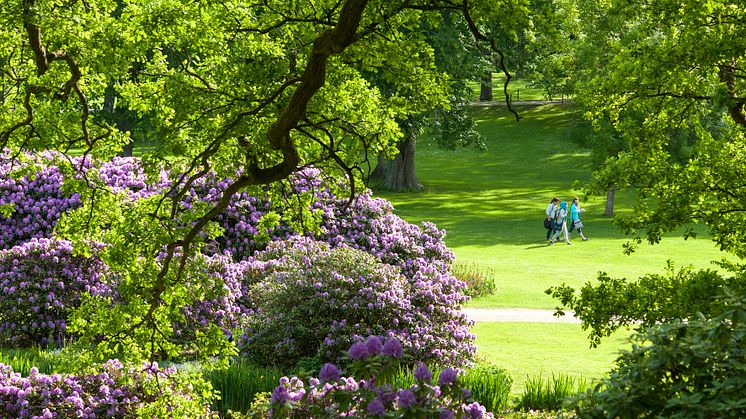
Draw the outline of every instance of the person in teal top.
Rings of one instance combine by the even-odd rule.
[[[574,197],[571,205],[570,212],[570,226],[568,232],[572,232],[575,228],[577,230],[580,236],[584,241],[589,239],[583,234],[583,224],[580,220],[580,213],[584,212],[584,209],[580,208],[579,201],[578,197]]]

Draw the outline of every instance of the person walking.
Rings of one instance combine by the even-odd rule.
[[[559,198],[553,197],[546,209],[545,212],[544,226],[547,230],[546,236],[546,240],[549,240],[552,233],[554,229],[554,221],[556,218],[557,212],[559,208],[558,206],[559,202]]]
[[[578,197],[574,197],[571,205],[570,212],[570,226],[568,232],[568,234],[576,229],[584,242],[589,238],[585,236],[583,232],[583,228],[584,226],[580,219],[580,214],[586,210],[580,208],[579,200]]]
[[[568,214],[568,210],[566,201],[562,201],[559,206],[554,227],[554,236],[550,240],[549,244],[553,245],[558,238],[561,232],[564,236],[565,240],[568,245],[570,244],[569,234],[567,228],[566,222]]]

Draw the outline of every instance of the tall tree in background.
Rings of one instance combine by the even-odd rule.
[[[398,120],[402,135],[397,144],[398,153],[392,157],[379,153],[375,170],[371,173],[370,180],[377,188],[396,191],[419,191],[422,187],[416,175],[415,164],[416,146],[419,139],[428,126],[439,147],[450,149],[472,145],[478,147],[483,146],[480,135],[474,130],[474,124],[462,105],[473,95],[466,83],[476,79],[484,64],[482,53],[478,48],[466,22],[452,11],[441,11],[441,20],[424,22],[419,29],[433,55],[435,65],[432,69],[448,87],[449,99],[444,102],[431,104],[407,115]],[[374,73],[369,79],[384,93],[390,95],[401,94],[391,90],[389,82]],[[409,95],[415,95],[419,92],[413,91]]]
[[[507,82],[512,78],[508,70],[506,52],[498,38],[513,38],[528,25],[529,11],[525,2],[509,3],[495,3],[495,7],[501,11],[502,19],[483,22],[479,29],[460,18],[454,11],[446,10],[441,12],[441,20],[426,22],[420,28],[434,54],[436,70],[445,77],[449,88],[449,100],[418,113],[412,113],[399,120],[404,135],[397,144],[398,153],[393,159],[380,153],[376,167],[371,175],[370,180],[377,188],[396,191],[417,191],[422,188],[416,176],[415,164],[416,144],[427,126],[438,147],[448,150],[469,146],[484,147],[481,136],[475,129],[475,125],[464,105],[473,99],[474,93],[467,83],[481,81],[485,74],[491,75],[493,71],[501,71],[506,77],[504,92],[507,101]],[[484,34],[475,36],[475,32]]]

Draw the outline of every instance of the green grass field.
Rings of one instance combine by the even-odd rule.
[[[644,244],[631,256],[624,255],[622,245],[629,240],[603,216],[605,197],[583,197],[577,187],[591,178],[590,155],[570,140],[569,133],[573,123],[566,109],[556,104],[519,110],[524,119],[517,123],[503,107],[474,109],[479,131],[486,137],[487,151],[461,150],[454,152],[442,151],[426,144],[418,146],[416,163],[418,176],[426,189],[421,193],[376,193],[394,203],[396,213],[411,222],[432,221],[447,231],[446,242],[454,251],[459,262],[470,262],[493,269],[496,275],[497,294],[470,302],[469,306],[481,308],[515,307],[553,309],[557,303],[543,292],[550,286],[566,283],[577,287],[596,278],[599,271],[632,279],[647,273],[661,273],[670,259],[678,266],[712,267],[710,261],[725,257],[704,234],[687,241],[675,236],[665,237],[661,244],[653,246]],[[589,352],[585,334],[578,326],[562,324],[502,324],[486,323],[475,326],[478,348],[482,355],[511,371],[519,388],[527,374],[570,372],[596,378],[609,368],[615,356],[614,349],[623,343],[623,337],[616,337],[603,351]],[[576,234],[570,246],[561,242],[550,247],[546,242],[542,220],[545,208],[553,195],[568,200],[578,194],[586,211],[582,216],[590,241],[582,242]],[[633,195],[628,192],[618,195],[616,211],[630,211]]]
[[[564,373],[574,377],[581,377],[591,380],[602,377],[609,369],[612,361],[617,357],[617,351],[621,348],[629,348],[626,339],[630,332],[624,330],[618,331],[595,348],[590,348],[585,332],[581,330],[580,325],[563,323],[558,324],[540,323],[503,323],[479,322],[472,330],[478,337],[477,341],[480,357],[507,370],[514,379],[512,393],[516,395],[523,391],[526,379],[530,376],[542,376],[548,378],[553,374]]]

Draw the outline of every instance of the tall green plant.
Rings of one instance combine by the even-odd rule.
[[[546,378],[542,375],[534,376],[527,379],[524,392],[518,402],[517,407],[524,410],[535,410],[554,411],[562,408],[566,399],[575,394],[580,393],[585,391],[588,385],[584,379],[570,376],[566,374],[552,374],[551,378]]]
[[[276,369],[257,366],[237,357],[226,369],[217,369],[209,370],[204,373],[206,380],[211,383],[214,390],[219,393],[219,397],[213,403],[213,408],[226,418],[229,411],[241,412],[246,413],[251,411],[252,404],[258,394],[272,391],[276,387],[279,380],[284,374]]]
[[[512,379],[506,370],[492,365],[477,365],[477,366],[465,372],[461,379],[461,384],[465,387],[470,390],[472,398],[478,402],[491,412],[497,412],[507,409],[510,399]]]

